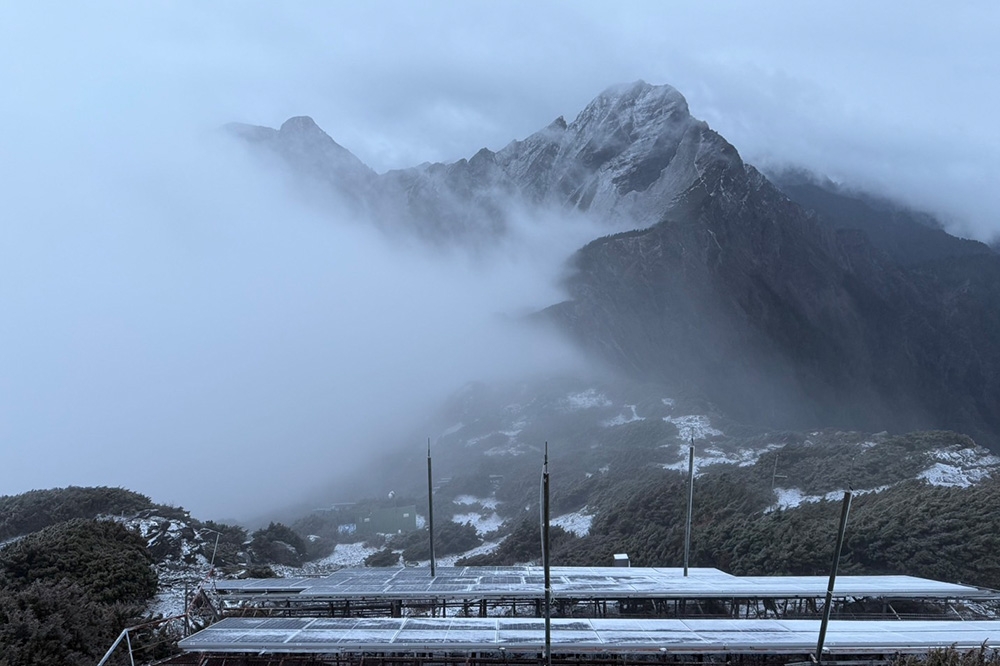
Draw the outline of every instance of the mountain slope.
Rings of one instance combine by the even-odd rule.
[[[689,211],[682,217],[667,216],[653,228],[597,240],[578,252],[569,288],[573,299],[548,311],[582,342],[636,375],[694,384],[733,416],[753,422],[790,425],[825,424],[846,427],[904,429],[934,427],[966,431],[988,446],[997,446],[1000,429],[1000,357],[996,354],[1000,331],[993,307],[998,296],[1000,260],[987,254],[925,270],[903,268],[872,246],[860,231],[826,229],[785,197],[753,169],[735,160],[718,160],[705,180],[715,190],[689,193]]]

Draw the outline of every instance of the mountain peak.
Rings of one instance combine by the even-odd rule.
[[[600,111],[618,114],[629,111],[640,112],[644,115],[658,115],[663,111],[678,112],[684,116],[689,115],[688,103],[681,93],[669,85],[653,85],[641,80],[632,83],[610,86],[601,93],[583,110],[578,118]]]
[[[327,135],[310,116],[296,116],[288,119],[282,124],[279,131],[284,133],[321,134],[325,136]]]

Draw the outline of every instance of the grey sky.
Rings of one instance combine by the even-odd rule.
[[[685,94],[695,115],[706,120],[755,164],[802,164],[851,185],[879,190],[942,214],[957,233],[988,239],[1000,230],[1000,136],[995,119],[1000,65],[996,43],[1000,4],[903,2],[607,3],[555,2],[459,3],[27,2],[0,4],[0,207],[0,495],[56,485],[101,483],[128,486],[203,513],[248,515],[273,500],[214,481],[210,465],[233,464],[236,477],[272,473],[285,487],[315,485],[342,452],[331,443],[370,440],[370,425],[400,403],[414,416],[465,375],[495,372],[509,363],[482,363],[483,351],[504,343],[485,333],[495,312],[542,305],[559,296],[549,285],[557,269],[527,241],[480,271],[464,259],[403,255],[360,227],[330,225],[288,198],[275,174],[262,173],[212,132],[230,120],[277,126],[290,115],[311,114],[328,133],[377,170],[470,156],[483,146],[496,150],[564,115],[570,119],[605,86],[637,79],[672,84]],[[262,460],[271,455],[296,464],[276,467]],[[176,454],[158,463],[149,450]],[[513,347],[493,359],[521,356]],[[576,237],[558,248],[568,254]]]

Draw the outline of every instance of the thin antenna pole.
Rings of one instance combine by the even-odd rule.
[[[689,571],[689,564],[693,510],[694,470],[694,465],[695,449],[692,436],[690,441],[689,454],[689,486],[685,535],[683,576],[687,578]]]
[[[429,536],[430,558],[430,572],[432,577],[436,577],[436,569],[434,543],[433,501],[432,469],[431,448],[430,439],[428,436],[427,445],[427,457],[428,499],[429,503],[428,518]]]
[[[846,530],[846,526],[851,504],[852,490],[845,491],[837,541],[832,567],[825,599],[824,613],[821,623],[815,658],[817,665],[822,659],[822,651],[832,608],[832,600],[837,572]]]
[[[550,568],[550,540],[549,536],[550,516],[550,503],[548,457],[548,446],[546,441],[545,444],[543,471],[543,558],[545,613],[545,651],[546,665],[551,666],[552,662],[551,655],[551,591]]]

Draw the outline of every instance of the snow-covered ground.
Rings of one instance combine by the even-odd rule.
[[[586,507],[579,511],[562,515],[550,520],[551,524],[559,526],[565,530],[574,534],[579,537],[583,537],[588,535],[593,521],[594,516],[586,512]]]

